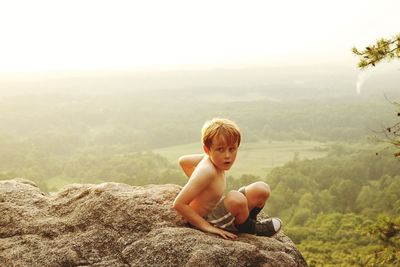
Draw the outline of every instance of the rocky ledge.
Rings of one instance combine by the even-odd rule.
[[[282,232],[272,238],[241,234],[235,241],[227,240],[190,228],[172,208],[172,202],[181,188],[177,185],[151,185],[140,187],[117,183],[89,184],[71,184],[56,194],[50,195],[43,193],[33,182],[21,179],[0,181],[0,266],[7,266],[208,266],[306,266],[304,259],[290,239]]]

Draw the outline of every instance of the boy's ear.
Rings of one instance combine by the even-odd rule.
[[[203,144],[203,150],[208,156],[210,151],[209,149],[206,145]]]

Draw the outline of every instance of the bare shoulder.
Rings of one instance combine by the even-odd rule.
[[[216,169],[214,165],[208,157],[204,157],[199,163],[196,169],[196,173],[197,172],[204,174],[205,176],[214,177],[218,175],[217,169]]]

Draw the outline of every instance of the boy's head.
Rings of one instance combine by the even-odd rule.
[[[234,122],[228,119],[220,118],[213,118],[212,120],[206,121],[202,128],[202,141],[203,145],[210,149],[213,143],[213,141],[220,140],[224,142],[228,145],[233,145],[237,143],[237,147],[239,147],[241,139],[240,129]]]

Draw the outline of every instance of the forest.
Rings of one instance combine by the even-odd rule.
[[[378,148],[365,147],[364,143],[349,149],[347,146],[339,145],[331,147],[327,156],[320,159],[293,161],[272,170],[265,178],[273,190],[273,196],[267,207],[267,213],[283,218],[286,224],[285,231],[299,247],[307,260],[310,266],[397,266],[399,262],[400,234],[400,167],[399,160],[394,158],[391,153],[374,154]],[[257,177],[242,177],[244,182]]]
[[[314,149],[323,152],[323,156],[316,158],[305,158],[289,148],[286,152],[291,160],[277,166],[261,175],[252,173],[251,163],[241,175],[232,176],[228,171],[228,191],[262,179],[272,187],[272,194],[262,216],[278,216],[283,220],[285,233],[295,242],[310,266],[398,266],[400,261],[400,162],[393,155],[397,150],[386,142],[381,130],[398,122],[397,112],[389,100],[400,100],[400,76],[380,72],[368,80],[360,94],[355,91],[356,74],[338,69],[319,71],[292,68],[283,73],[281,69],[274,73],[269,69],[252,70],[242,73],[226,70],[215,73],[165,73],[150,75],[126,73],[122,75],[55,77],[51,79],[27,80],[18,83],[0,82],[0,180],[20,177],[34,181],[42,190],[51,194],[70,183],[97,183],[113,181],[135,185],[173,183],[183,185],[187,179],[176,163],[153,151],[178,145],[197,143],[200,138],[200,129],[205,120],[215,117],[227,117],[237,122],[243,132],[243,143],[256,144],[260,142],[296,142],[315,141],[322,145]],[[202,80],[210,77],[215,79],[208,84]],[[233,77],[230,83],[226,77]]]

